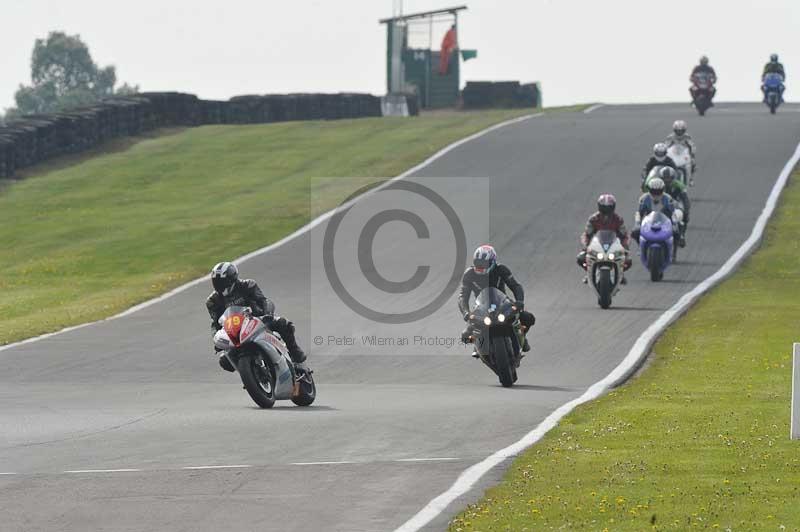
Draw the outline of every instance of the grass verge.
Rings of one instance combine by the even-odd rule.
[[[796,236],[800,230],[800,172],[795,172],[767,229],[763,246],[731,277],[706,296],[689,313],[668,329],[653,349],[649,368],[635,379],[598,400],[577,408],[537,444],[516,459],[500,485],[488,490],[480,503],[468,507],[450,523],[450,531],[531,530],[685,530],[702,528],[728,530],[800,530],[800,442],[789,441],[792,342],[800,340],[797,303],[800,292],[800,244]]]
[[[236,257],[280,239],[310,220],[310,179],[318,177],[360,177],[366,179],[395,176],[454,141],[499,122],[532,112],[528,110],[492,110],[479,112],[440,112],[411,119],[395,118],[302,122],[247,126],[206,126],[140,141],[85,160],[55,161],[37,174],[27,172],[26,179],[3,186],[0,199],[0,345],[73,325],[107,317],[206,273],[222,257]],[[314,212],[333,207],[353,189],[354,180],[342,180],[342,190],[328,190],[328,205],[314,205]],[[248,222],[256,223],[260,230],[254,235]]]

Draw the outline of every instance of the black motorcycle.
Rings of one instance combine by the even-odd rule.
[[[510,388],[517,379],[516,371],[522,358],[521,347],[524,341],[524,334],[518,318],[518,310],[508,296],[497,288],[489,287],[482,290],[475,301],[475,305],[469,314],[470,336],[480,360],[496,373],[502,386]]]

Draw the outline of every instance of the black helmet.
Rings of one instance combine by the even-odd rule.
[[[612,194],[603,194],[599,196],[597,201],[598,211],[602,214],[607,216],[615,213],[616,199]]]
[[[707,56],[703,55],[702,57],[701,55],[700,61],[699,59],[701,65],[707,65],[709,62],[709,60]]]
[[[770,61],[774,63],[777,63],[779,58],[778,55],[779,54],[772,53],[770,57]]]
[[[224,296],[229,295],[238,280],[238,269],[232,262],[220,262],[212,268],[211,275],[211,279],[214,290]]]
[[[673,168],[669,167],[663,167],[659,172],[659,176],[666,186],[670,186],[677,176],[677,172]]]

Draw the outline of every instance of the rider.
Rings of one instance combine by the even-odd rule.
[[[696,92],[697,88],[694,84],[695,76],[699,74],[704,74],[709,76],[709,80],[711,85],[709,89],[710,93],[710,97],[712,100],[716,92],[715,84],[717,79],[715,70],[709,65],[709,61],[707,56],[703,55],[700,59],[700,64],[694,67],[690,76],[690,80],[693,84],[690,88],[690,92],[693,101],[696,100]],[[709,102],[712,107],[714,102]]]
[[[587,248],[592,238],[598,231],[605,230],[614,231],[617,235],[626,251],[628,251],[630,242],[628,232],[622,217],[615,213],[616,199],[612,194],[603,194],[598,197],[597,204],[598,210],[587,221],[584,231],[580,237],[581,250],[576,259],[578,264],[582,269],[586,270],[585,258],[587,252]],[[629,269],[632,263],[631,257],[626,257],[624,270]],[[627,282],[623,272],[621,284],[626,284]],[[588,283],[588,277],[584,276],[583,283]]]
[[[688,127],[684,120],[676,120],[673,124],[673,133],[668,136],[665,142],[668,149],[671,145],[679,144],[685,146],[690,152],[692,163],[692,172],[696,172],[696,145],[689,134],[687,132]]]
[[[779,62],[778,54],[773,53],[770,57],[770,61],[765,64],[762,75],[762,82],[763,82],[766,77],[768,73],[776,73],[780,75],[785,82],[786,76],[783,64]],[[764,96],[764,101],[766,104],[766,88],[764,84],[762,84],[761,89]],[[782,103],[783,101],[783,93],[785,88],[782,85],[780,95]]]
[[[218,321],[220,317],[228,307],[233,305],[250,307],[254,316],[259,317],[270,330],[278,333],[286,343],[290,357],[298,369],[305,370],[305,363],[306,357],[302,349],[297,345],[294,324],[284,318],[275,315],[275,304],[265,296],[255,281],[250,279],[239,279],[238,269],[232,262],[220,262],[213,267],[211,273],[211,280],[214,290],[206,300],[206,306],[212,321],[211,327],[213,333],[222,328]],[[235,371],[225,356],[220,356],[219,363],[222,368],[228,371]]]
[[[665,193],[671,197],[674,201],[681,203],[683,210],[683,220],[684,226],[688,226],[690,215],[690,208],[691,206],[687,191],[686,185],[677,178],[677,174],[673,169],[666,167],[659,172],[659,176],[665,184]],[[682,231],[679,238],[679,245],[684,248],[686,244],[685,235]]]
[[[642,181],[646,180],[651,170],[657,166],[668,166],[677,169],[676,163],[667,154],[667,145],[664,143],[656,143],[653,148],[653,155],[646,163],[642,171]]]
[[[497,254],[492,245],[481,245],[475,251],[473,257],[473,266],[466,269],[462,277],[458,300],[458,307],[465,321],[469,320],[470,311],[469,306],[470,298],[473,294],[477,296],[482,290],[488,287],[493,287],[505,292],[506,285],[512,292],[515,299],[514,306],[519,310],[519,318],[524,335],[535,324],[535,318],[533,314],[524,310],[524,290],[522,286],[513,276],[512,272],[507,266],[497,263]],[[469,325],[462,334],[462,341],[468,344],[470,335]],[[521,351],[526,352],[531,349],[526,337]]]
[[[666,216],[671,219],[674,211],[673,200],[669,195],[665,193],[665,183],[661,178],[656,177],[648,181],[647,186],[648,191],[640,197],[638,209],[635,218],[635,225],[631,233],[634,240],[638,242],[639,240],[642,219],[653,211],[660,211]]]

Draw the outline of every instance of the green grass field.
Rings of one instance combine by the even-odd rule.
[[[500,121],[532,112],[528,110],[497,110],[481,112],[437,112],[411,119],[393,118],[282,123],[265,125],[199,127],[110,148],[109,153],[76,160],[57,161],[0,190],[0,345],[114,314],[206,273],[214,263],[224,258],[233,258],[276,241],[308,222],[310,214],[310,180],[320,177],[393,177],[450,143]],[[354,180],[342,180],[342,190],[330,190],[328,205],[313,205],[314,212],[333,207],[354,188]],[[249,222],[257,224],[259,231],[254,237]]]
[[[664,334],[654,347],[649,367],[635,379],[598,400],[579,407],[538,443],[515,460],[502,484],[487,491],[483,500],[463,512],[451,523],[450,531],[616,530],[800,530],[800,442],[789,440],[792,342],[800,340],[798,301],[800,294],[800,171],[784,192],[778,212],[769,225],[764,244],[735,275],[716,288]]]

